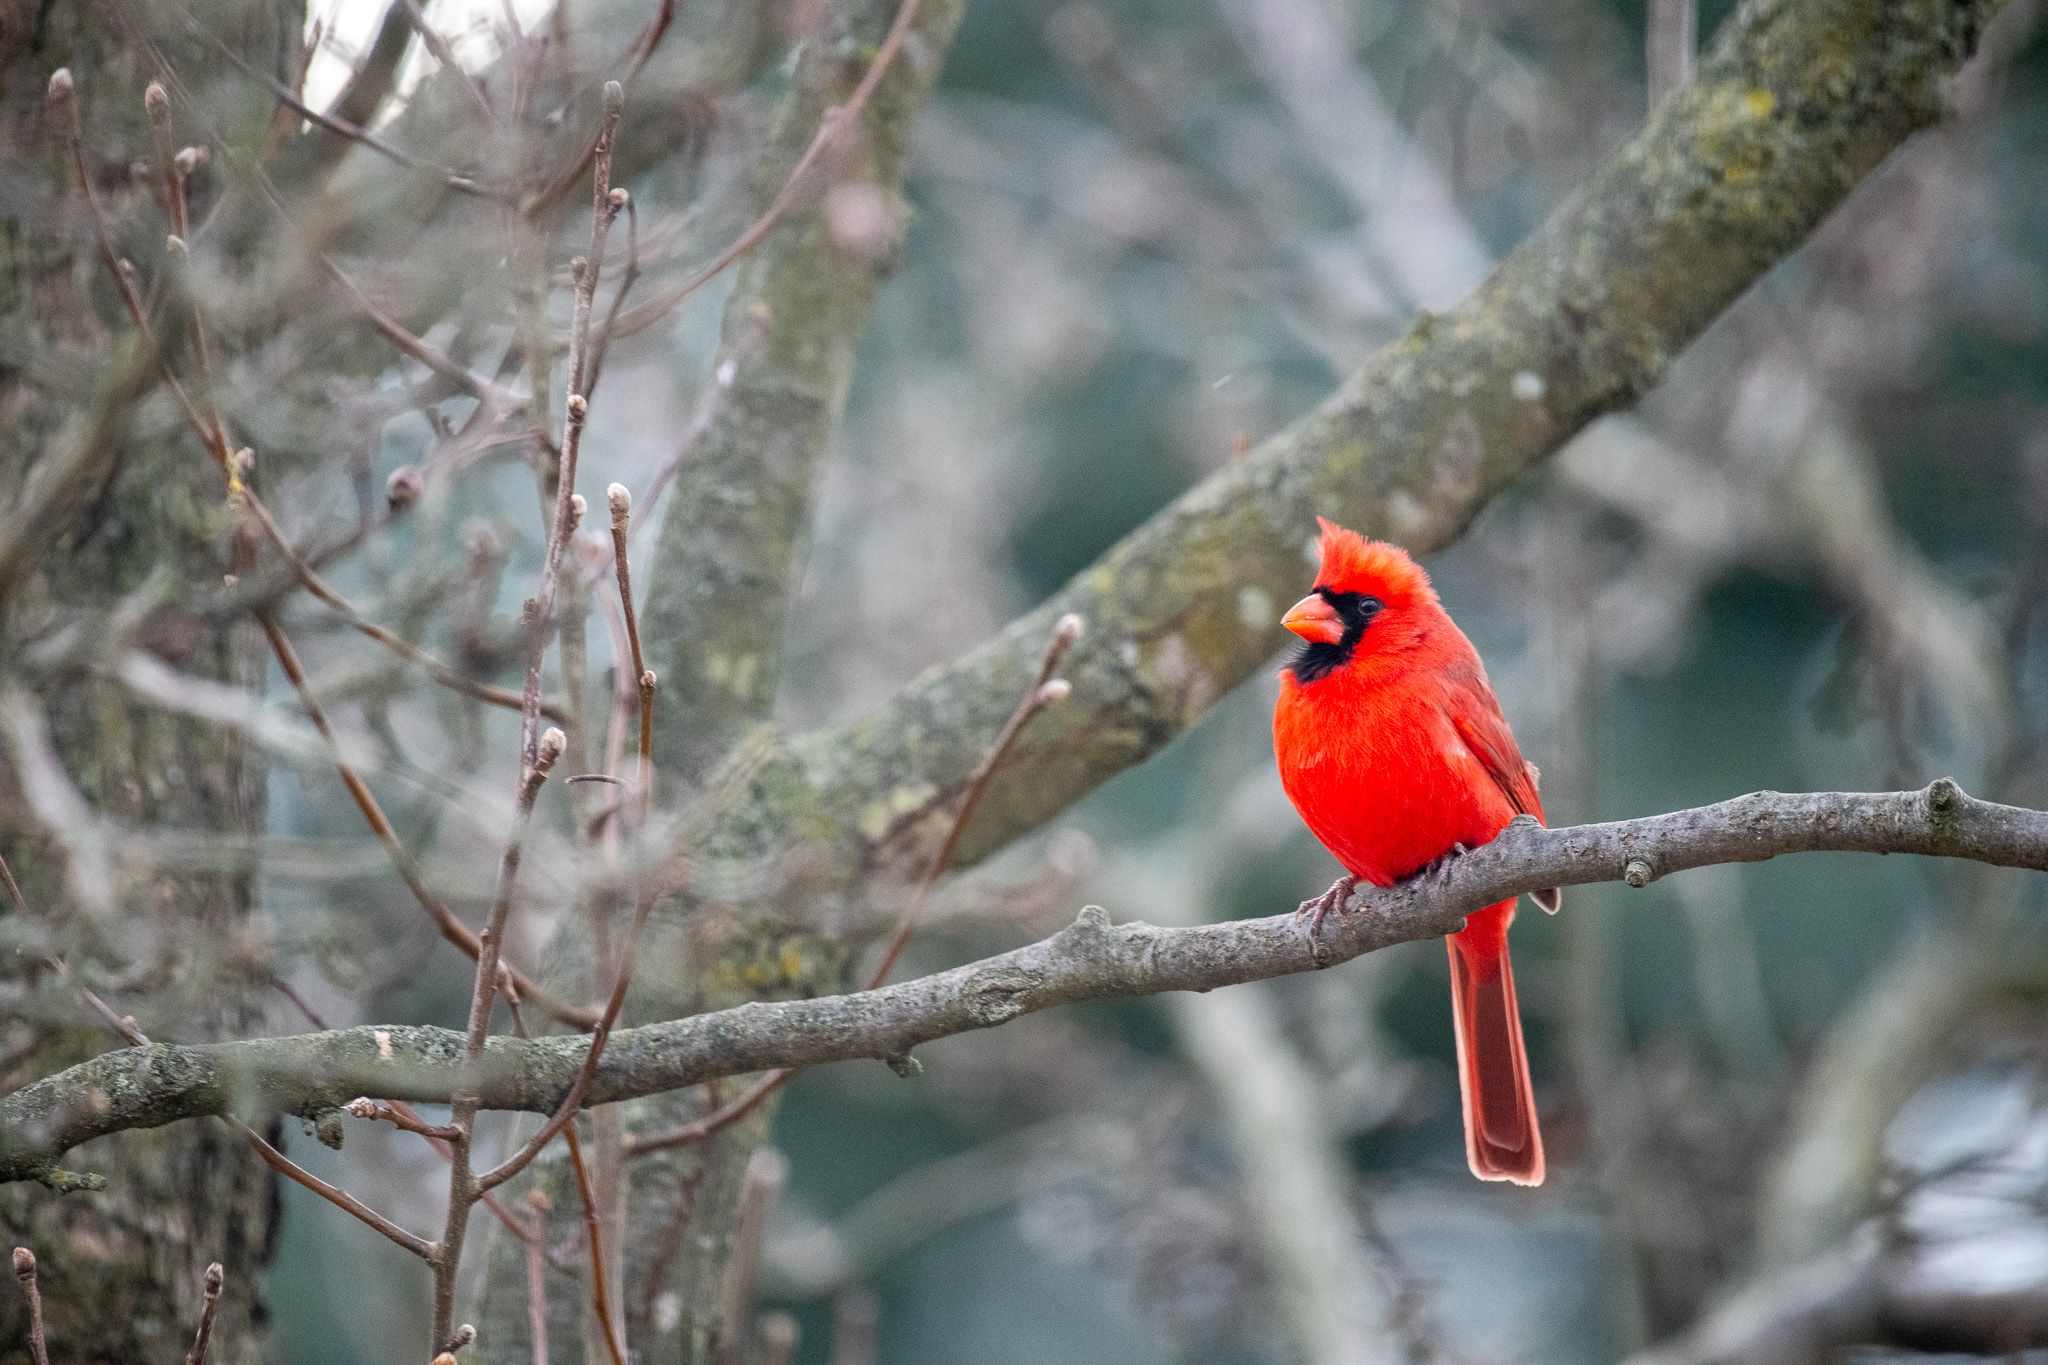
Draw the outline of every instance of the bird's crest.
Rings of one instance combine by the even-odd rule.
[[[1425,571],[1399,546],[1365,537],[1319,516],[1321,566],[1314,586],[1338,593],[1356,593],[1376,598],[1389,606],[1427,603],[1435,606],[1438,600]]]

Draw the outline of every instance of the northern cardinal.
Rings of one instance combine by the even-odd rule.
[[[1332,905],[1341,905],[1355,880],[1386,887],[1490,840],[1519,812],[1543,819],[1535,769],[1520,753],[1473,646],[1445,612],[1424,571],[1403,550],[1319,519],[1321,566],[1312,592],[1288,610],[1281,623],[1305,642],[1283,671],[1274,720],[1275,753],[1284,788],[1304,822],[1349,873],[1320,900],[1304,903],[1313,934]],[[1507,947],[1514,898],[1476,910],[1448,941],[1468,1164],[1479,1179],[1540,1185],[1546,1168]],[[1554,888],[1531,896],[1548,912],[1557,910],[1559,893]]]

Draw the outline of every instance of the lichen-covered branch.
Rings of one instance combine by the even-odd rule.
[[[817,474],[840,426],[854,356],[876,288],[893,263],[904,213],[901,188],[911,127],[926,101],[963,8],[961,0],[921,0],[910,34],[853,126],[839,129],[821,163],[805,177],[800,204],[743,264],[726,307],[718,367],[731,366],[707,425],[676,474],[652,565],[642,616],[667,699],[656,743],[662,768],[693,780],[728,749],[738,728],[760,717],[773,695],[789,593],[808,526]],[[860,83],[903,0],[857,0],[805,45],[760,174],[770,191],[784,184],[823,126]]]
[[[1472,910],[1523,890],[1618,880],[1639,886],[1674,871],[1806,851],[1912,853],[2048,871],[2048,813],[1979,801],[1945,778],[1918,792],[1753,794],[1714,805],[1633,820],[1548,830],[1523,820],[1437,875],[1384,890],[1361,891],[1313,944],[1294,915],[1169,930],[1137,922],[1114,926],[1095,908],[1049,939],[988,959],[886,988],[821,998],[755,1003],[616,1033],[588,1087],[589,1102],[600,1105],[764,1069],[898,1056],[923,1043],[1078,1001],[1222,987],[1331,965],[1390,945],[1450,932]],[[580,1038],[492,1039],[478,1064],[465,1064],[462,1036],[437,1027],[364,1027],[325,1033],[199,1046],[131,1048],[100,1056],[0,1099],[0,1182],[46,1177],[64,1151],[99,1136],[206,1115],[325,1117],[358,1095],[446,1103],[459,1087],[485,1108],[550,1113],[575,1080],[588,1042]]]
[[[1942,115],[1944,84],[1970,54],[1999,0],[1766,0],[1741,7],[1683,88],[1467,300],[1444,316],[1426,316],[1308,416],[1161,511],[1041,607],[974,652],[922,676],[873,716],[795,742],[820,811],[859,813],[868,840],[910,824],[932,838],[935,821],[905,822],[905,812],[935,811],[968,771],[1032,668],[1038,645],[1058,614],[1079,612],[1091,632],[1070,663],[1075,700],[1029,738],[993,788],[961,857],[970,862],[1056,814],[1097,784],[1162,747],[1273,655],[1277,610],[1305,584],[1312,514],[1320,513],[1424,552],[1444,546],[1506,485],[1597,417],[1632,403],[1659,380],[1673,357],[1748,287],[1788,253],[1901,142]]]

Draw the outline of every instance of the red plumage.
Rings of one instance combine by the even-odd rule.
[[[1308,827],[1354,878],[1382,887],[1413,876],[1456,850],[1486,844],[1519,812],[1543,819],[1535,768],[1523,760],[1473,646],[1445,612],[1422,568],[1397,546],[1371,540],[1320,519],[1322,564],[1312,593],[1287,614],[1285,624],[1308,642],[1282,675],[1274,722],[1275,752],[1284,788]],[[1546,1172],[1506,939],[1516,906],[1512,898],[1476,911],[1448,941],[1468,1159],[1475,1176],[1538,1185]],[[1548,910],[1556,909],[1555,890],[1535,898]]]

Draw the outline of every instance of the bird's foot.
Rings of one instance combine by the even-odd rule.
[[[1318,936],[1321,924],[1332,910],[1341,909],[1348,900],[1356,885],[1356,879],[1348,874],[1341,877],[1319,896],[1302,902],[1297,908],[1296,915],[1309,917],[1308,930],[1309,937],[1313,940]]]
[[[1420,869],[1415,875],[1416,880],[1440,881],[1446,878],[1454,861],[1459,857],[1469,852],[1468,847],[1461,843],[1454,843],[1447,851]]]

